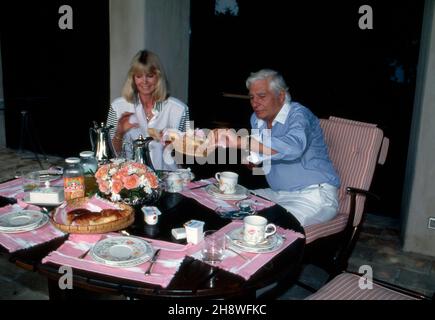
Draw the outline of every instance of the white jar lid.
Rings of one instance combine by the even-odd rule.
[[[92,151],[84,151],[80,152],[80,157],[87,158],[92,157],[94,156],[94,152]]]
[[[65,161],[67,163],[71,164],[75,164],[80,163],[80,159],[76,157],[68,157],[70,158],[66,158]]]

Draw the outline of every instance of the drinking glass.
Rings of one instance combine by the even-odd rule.
[[[209,230],[204,232],[204,237],[202,251],[202,257],[203,261],[213,264],[217,264],[223,260],[225,248],[225,236],[218,234],[216,230]]]

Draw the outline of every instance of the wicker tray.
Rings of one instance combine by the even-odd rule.
[[[134,210],[131,206],[121,203],[115,204],[123,210],[128,211],[128,215],[118,220],[107,223],[95,225],[82,226],[76,225],[67,225],[60,223],[55,220],[53,216],[54,212],[50,215],[50,220],[53,225],[57,228],[67,233],[81,233],[85,234],[96,233],[105,233],[119,230],[124,229],[131,225],[134,221]],[[68,200],[68,206],[75,208],[79,208],[83,206],[83,204],[87,202],[90,199],[86,197],[84,198],[79,198],[71,200]]]

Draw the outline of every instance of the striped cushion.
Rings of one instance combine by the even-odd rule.
[[[381,129],[373,126],[367,126],[340,121],[321,119],[320,123],[323,130],[330,157],[341,179],[341,187],[339,190],[339,213],[344,213],[348,214],[350,209],[350,197],[346,193],[346,188],[351,187],[368,190],[371,184],[379,152],[383,138],[383,133]],[[365,196],[357,196],[356,203],[356,210],[354,226],[358,225],[361,219],[364,207]],[[330,223],[335,224],[334,220]]]
[[[334,234],[341,232],[345,229],[348,218],[348,214],[343,213],[339,213],[335,218],[327,222],[319,224],[312,225],[305,227],[306,241],[307,244],[317,239]]]
[[[308,300],[417,300],[415,297],[409,296],[374,283],[372,289],[360,289],[359,284],[360,276],[350,273],[345,272],[337,276],[320,289],[320,290],[306,298]]]

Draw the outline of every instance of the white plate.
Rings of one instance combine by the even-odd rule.
[[[256,253],[267,253],[275,251],[279,249],[282,245],[284,241],[283,237],[276,233],[274,235],[270,236],[260,243],[254,245],[246,242],[243,239],[243,227],[232,230],[228,233],[227,238],[231,247],[238,250],[247,252]]]
[[[90,252],[93,259],[98,262],[111,266],[118,267],[132,267],[143,263],[149,260],[152,256],[154,251],[150,244],[145,241],[135,237],[120,236],[118,237],[111,237],[101,240],[94,245]]]
[[[50,218],[46,215],[43,215],[43,216],[39,223],[35,224],[37,225],[28,226],[13,228],[8,228],[6,229],[0,228],[0,233],[19,233],[26,232],[30,231],[35,230],[42,227],[43,226],[48,223],[49,219]]]
[[[13,212],[0,216],[0,229],[14,229],[26,227],[31,227],[36,225],[40,222],[44,215],[42,212],[33,210],[22,210]]]
[[[205,190],[211,195],[219,199],[228,200],[242,200],[248,197],[249,191],[244,187],[240,185],[236,185],[236,188],[235,193],[231,194],[225,194],[220,191],[218,187],[214,184],[209,184],[211,185],[206,186]]]

